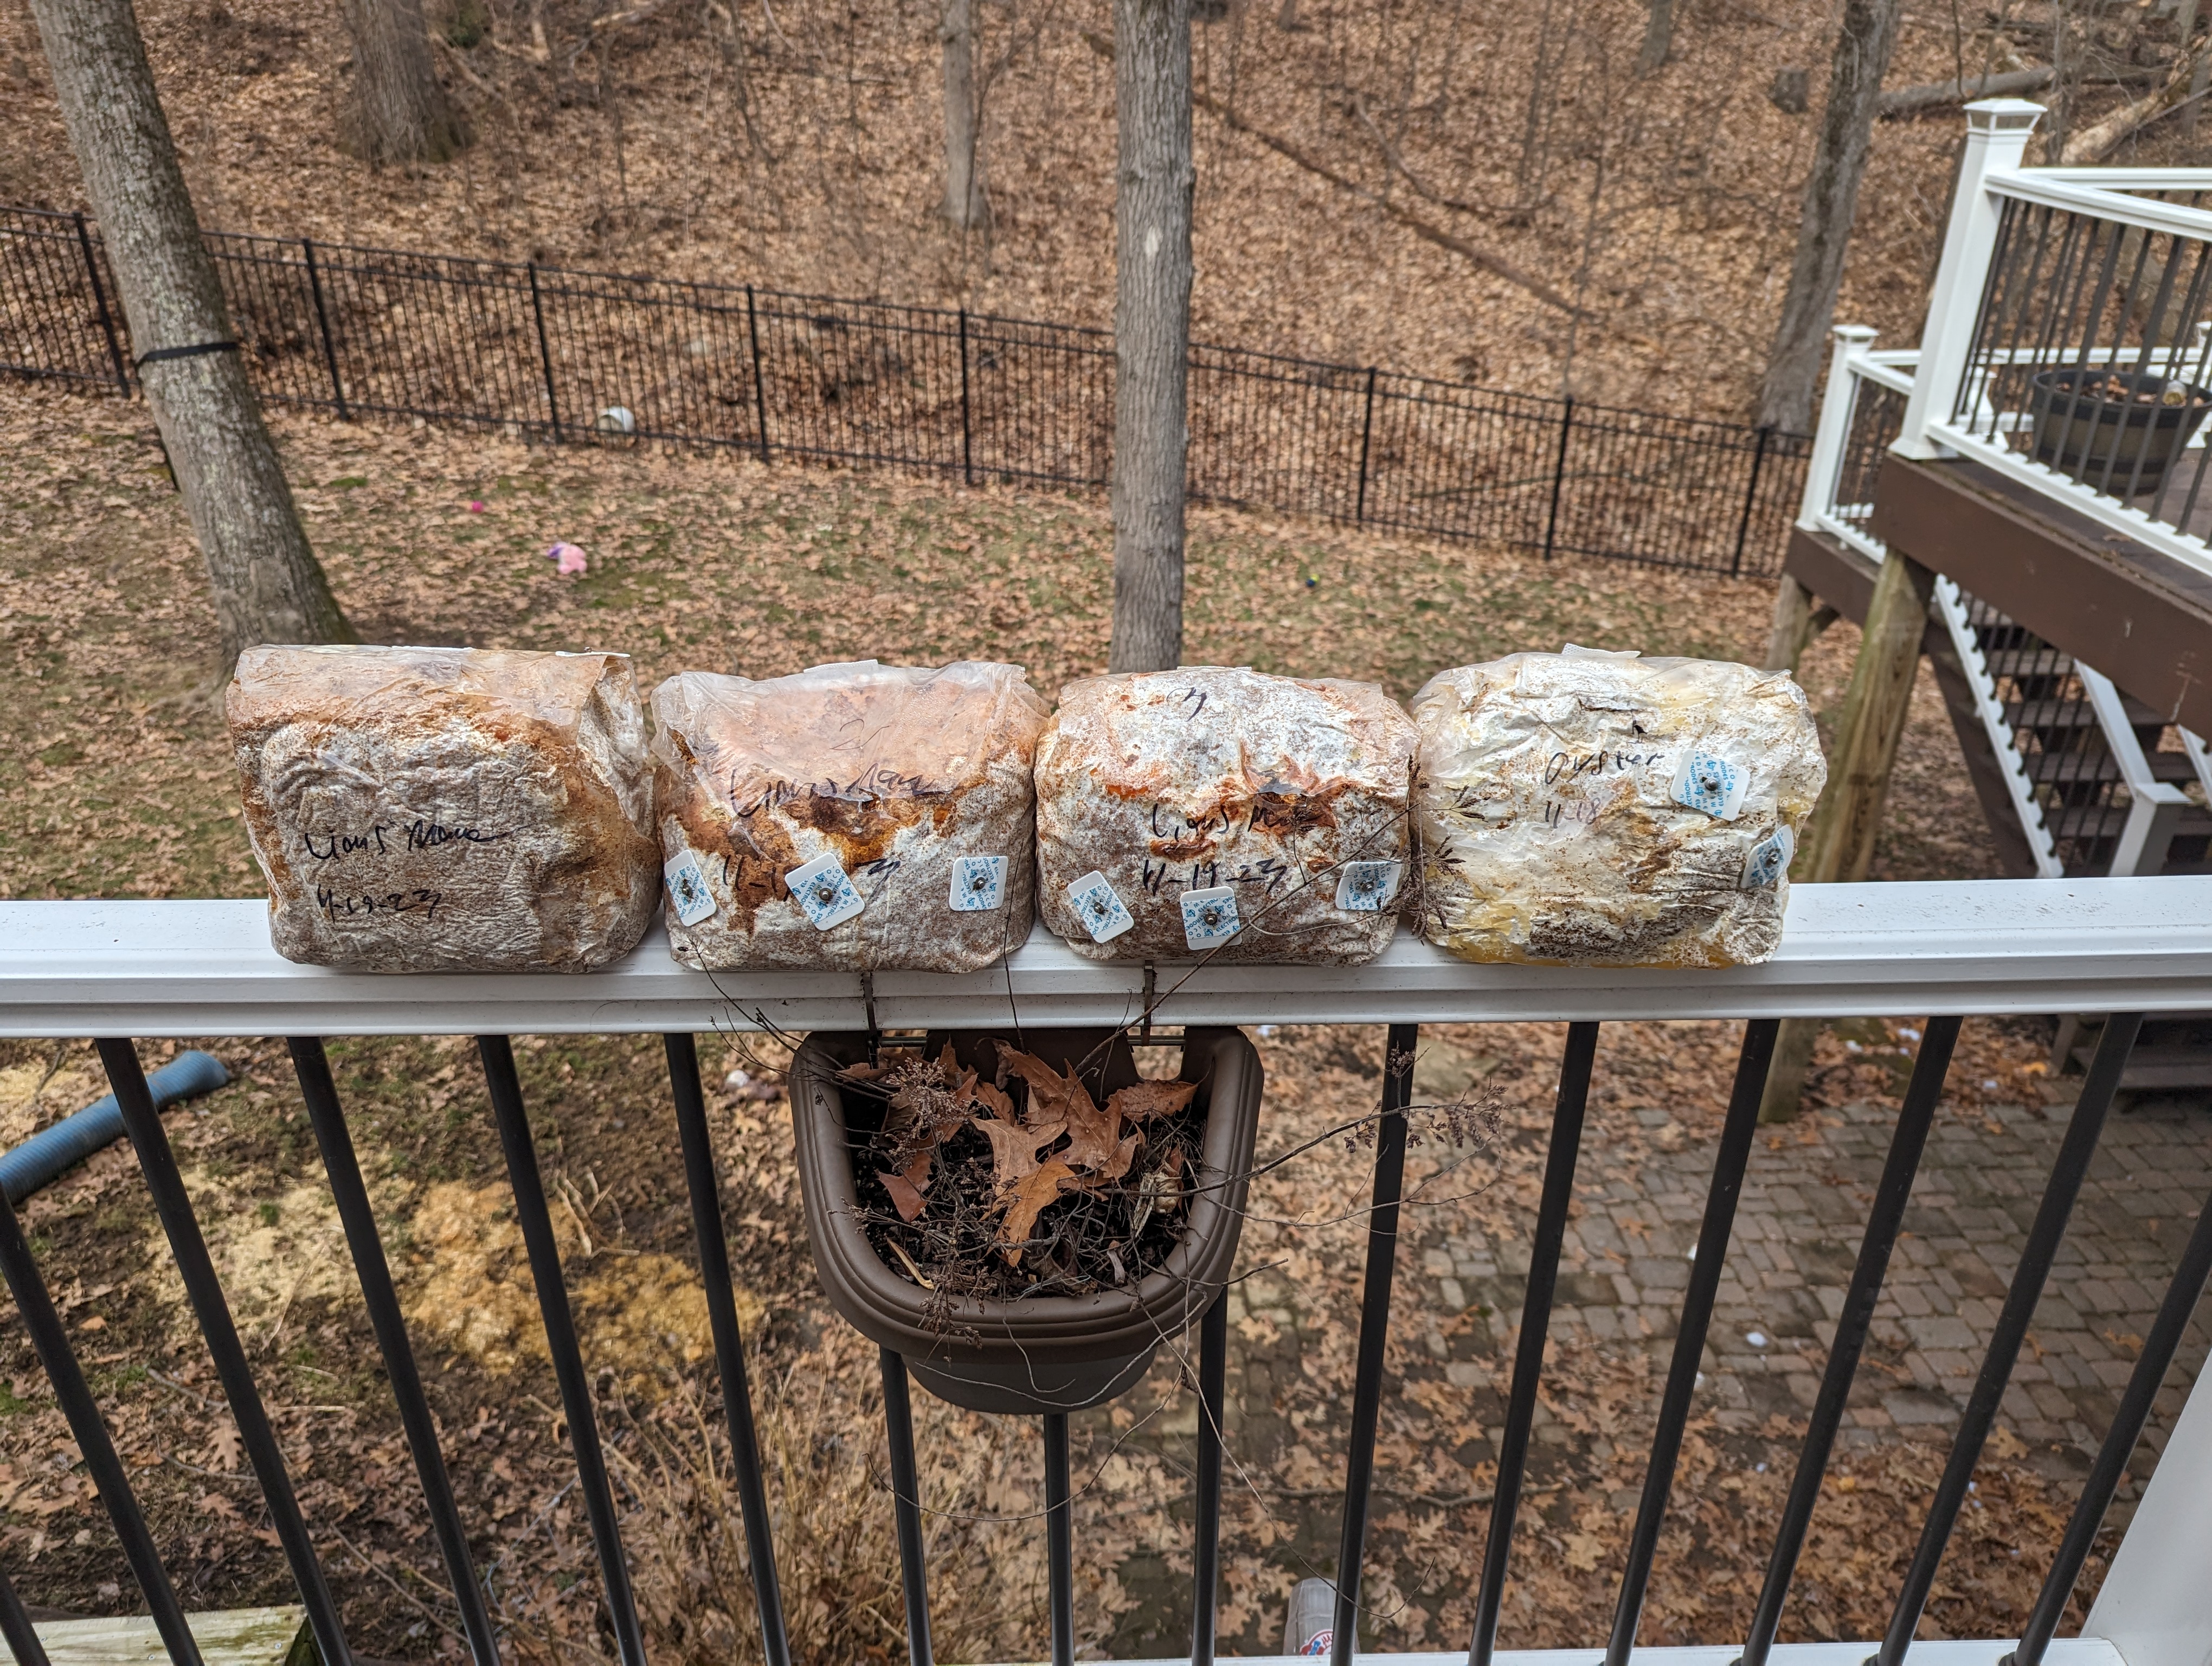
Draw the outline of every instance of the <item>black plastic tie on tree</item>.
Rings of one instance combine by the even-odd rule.
[[[152,362],[185,359],[223,352],[239,351],[241,344],[238,340],[221,340],[190,345],[154,350],[137,356],[134,361],[134,367],[141,368]]]

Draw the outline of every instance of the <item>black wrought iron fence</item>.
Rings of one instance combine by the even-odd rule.
[[[352,417],[396,415],[506,427],[562,442],[623,436],[731,447],[762,456],[895,467],[951,480],[1104,486],[1111,460],[1113,344],[1109,332],[1048,322],[635,276],[210,232],[209,238],[250,374],[264,399]],[[1395,530],[1745,575],[1777,572],[1810,453],[1808,435],[1468,386],[1384,371],[1201,344],[1192,349],[1189,480],[1194,496]],[[98,231],[82,216],[0,207],[0,370],[129,393],[133,383],[127,333]]]

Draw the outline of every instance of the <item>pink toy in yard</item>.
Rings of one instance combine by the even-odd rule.
[[[557,572],[563,575],[579,575],[587,570],[587,559],[585,552],[578,546],[564,541],[555,543],[546,552],[546,559],[556,561]]]

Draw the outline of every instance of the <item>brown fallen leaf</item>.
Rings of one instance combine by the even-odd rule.
[[[1118,1181],[1127,1174],[1145,1139],[1141,1132],[1132,1132],[1120,1141],[1111,1158],[1097,1170],[1093,1184]]]
[[[1121,1116],[1111,1106],[1101,1110],[1079,1083],[1070,1082],[1072,1091],[1064,1104],[1070,1144],[1061,1154],[1072,1166],[1103,1171],[1112,1164],[1121,1142]]]
[[[1109,1108],[1132,1122],[1146,1121],[1154,1116],[1180,1112],[1190,1104],[1196,1091],[1197,1084],[1167,1080],[1144,1080],[1116,1091],[1109,1099]]]
[[[996,1118],[1011,1122],[1016,1119],[1012,1097],[998,1086],[977,1080],[969,1089],[969,1097],[989,1110]]]
[[[1037,1152],[1058,1138],[1065,1129],[1057,1122],[1036,1130],[1007,1121],[975,1117],[971,1123],[991,1140],[994,1150],[995,1185],[1001,1195],[1034,1174],[1039,1167]]]
[[[877,1177],[889,1194],[902,1220],[911,1222],[919,1217],[927,1205],[921,1190],[901,1175],[879,1171]]]
[[[1075,1182],[1073,1173],[1066,1163],[1054,1157],[1030,1175],[1011,1194],[998,1237],[1009,1265],[1018,1267],[1026,1242],[1039,1214]]]

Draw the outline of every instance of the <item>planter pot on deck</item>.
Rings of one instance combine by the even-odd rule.
[[[2072,366],[2039,372],[2031,380],[2032,448],[2036,459],[2121,496],[2154,490],[2212,407],[2212,392],[2146,371],[2124,371],[2100,366]],[[2187,394],[2184,404],[2163,404],[2167,388],[2179,386]],[[2110,466],[2110,486],[2103,486]]]
[[[864,1335],[903,1356],[915,1377],[939,1398],[974,1411],[1024,1414],[1074,1410],[1104,1402],[1136,1383],[1160,1344],[1193,1325],[1226,1284],[1238,1243],[1262,1089],[1262,1067],[1250,1042],[1236,1030],[1190,1030],[1178,1076],[1200,1085],[1194,1103],[1205,1120],[1182,1238],[1163,1265],[1127,1286],[1081,1296],[1042,1296],[1010,1300],[960,1299],[935,1323],[924,1310],[932,1296],[879,1259],[859,1219],[854,1154],[877,1128],[881,1106],[871,1095],[848,1092],[835,1073],[867,1056],[865,1036],[817,1033],[798,1051],[789,1078],[804,1206],[817,1274],[831,1304]],[[1097,1098],[1139,1079],[1126,1038],[1113,1031],[1025,1031],[1025,1050],[1062,1070],[1112,1037],[1103,1083],[1086,1079]],[[930,1037],[933,1055],[950,1038],[962,1064],[989,1075],[996,1065],[984,1031]]]

